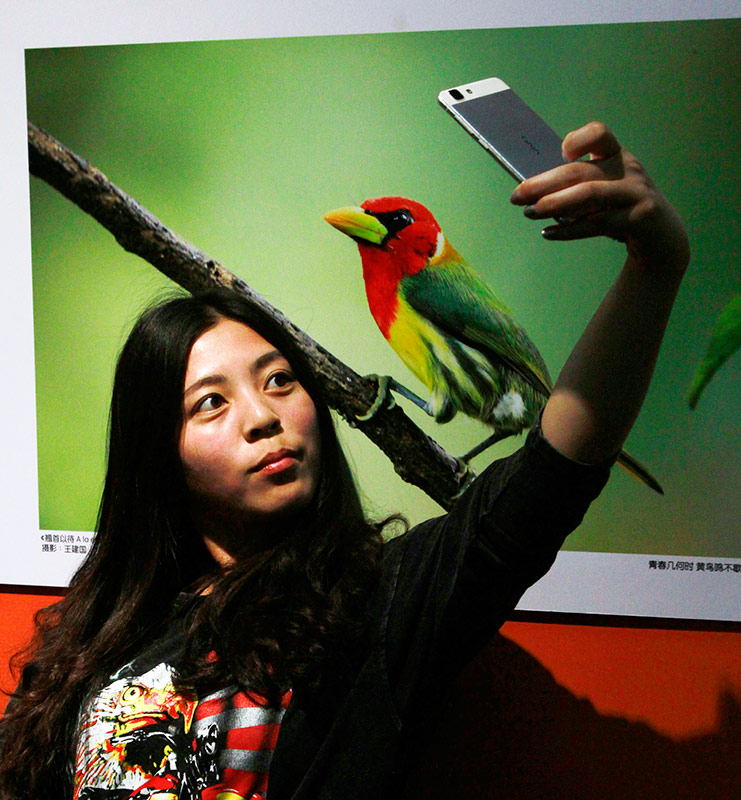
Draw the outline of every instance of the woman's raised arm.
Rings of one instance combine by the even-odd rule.
[[[564,155],[570,163],[524,181],[512,194],[512,203],[525,206],[525,215],[532,219],[560,218],[565,221],[544,228],[543,236],[550,240],[570,240],[605,235],[626,243],[627,257],[624,266],[568,358],[542,416],[542,432],[549,442],[564,455],[584,463],[597,463],[616,454],[630,431],[646,394],[674,299],[689,261],[689,242],[681,218],[655,185],[636,158],[622,148],[613,133],[601,123],[593,122],[567,135],[563,144]],[[590,161],[574,161],[588,153]]]

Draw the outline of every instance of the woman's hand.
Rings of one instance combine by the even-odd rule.
[[[542,233],[548,240],[571,240],[604,235],[626,243],[631,263],[648,272],[682,274],[689,261],[689,243],[682,220],[635,157],[621,147],[613,133],[602,123],[592,122],[566,136],[562,144],[564,158],[570,163],[533,177],[521,183],[511,196],[512,203],[525,206],[524,214],[531,219],[561,218],[561,223],[547,226]],[[589,155],[590,161],[575,161],[585,155]]]

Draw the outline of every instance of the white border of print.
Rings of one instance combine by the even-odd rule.
[[[741,0],[657,0],[627,0],[618,4],[596,4],[591,0],[558,1],[545,0],[516,11],[508,0],[460,0],[454,8],[445,0],[328,0],[214,0],[207,4],[190,0],[130,0],[125,4],[85,0],[5,0],[0,41],[0,146],[0,239],[3,245],[5,311],[0,317],[0,416],[4,456],[0,461],[0,503],[5,521],[0,533],[0,584],[59,587],[66,584],[81,558],[76,553],[41,553],[42,536],[52,533],[38,529],[38,491],[34,393],[30,238],[24,80],[24,48],[35,47],[353,33],[728,18],[741,16]],[[521,609],[685,618],[741,620],[741,593],[730,586],[739,579],[737,573],[649,569],[648,560],[706,562],[712,559],[563,552],[549,575],[526,594]]]

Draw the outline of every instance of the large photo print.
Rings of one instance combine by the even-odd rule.
[[[25,54],[28,118],[98,168],[178,234],[229,268],[357,373],[391,375],[425,398],[426,392],[387,344],[369,313],[357,247],[322,220],[330,210],[386,195],[409,198],[427,206],[455,247],[512,309],[555,376],[623,261],[621,245],[608,240],[549,243],[508,199],[515,182],[437,105],[437,93],[448,87],[492,76],[502,78],[562,136],[592,119],[603,120],[641,161],[684,217],[692,241],[693,261],[674,311],[651,390],[626,447],[655,473],[666,493],[662,497],[617,468],[581,527],[569,539],[553,573],[520,606],[537,610],[737,619],[741,575],[738,358],[719,365],[691,410],[687,397],[719,316],[738,292],[737,236],[738,106],[735,69],[739,21],[721,20],[123,45],[28,50]],[[104,472],[108,407],[115,356],[140,309],[176,287],[151,266],[123,250],[100,225],[42,181],[31,178],[31,219],[39,497],[38,536],[29,550],[64,582],[89,548]],[[399,479],[386,457],[361,434],[338,422],[371,515],[402,511],[412,523],[442,512],[430,498]],[[401,398],[406,413],[452,455],[464,453],[487,435],[487,426],[461,415],[441,426]],[[513,436],[473,460],[475,471],[520,446],[523,437]],[[32,568],[9,583],[36,583]]]

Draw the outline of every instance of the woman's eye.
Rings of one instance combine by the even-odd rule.
[[[267,388],[272,389],[284,389],[291,385],[295,382],[295,378],[290,372],[283,370],[271,374],[267,381]]]
[[[201,399],[197,404],[195,410],[198,411],[212,411],[221,407],[225,401],[221,395],[215,394],[210,394]]]

